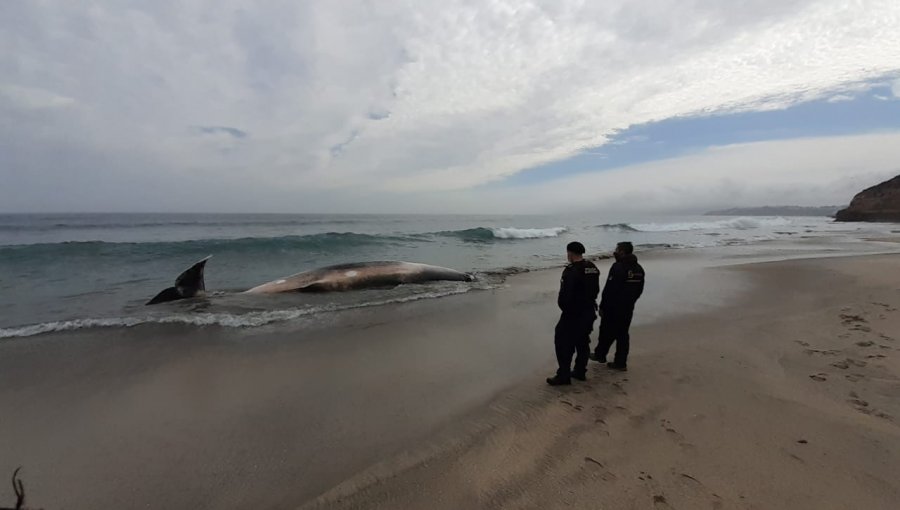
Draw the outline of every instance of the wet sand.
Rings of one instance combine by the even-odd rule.
[[[651,261],[648,296],[639,306],[630,372],[616,375],[594,366],[590,381],[561,391],[545,387],[542,379],[553,370],[552,338],[558,270],[513,276],[504,289],[320,316],[312,323],[245,329],[153,327],[49,335],[0,343],[0,472],[22,465],[30,504],[46,508],[296,508],[302,506],[368,508],[654,508],[844,508],[866,503],[869,508],[888,508],[900,498],[894,473],[900,472],[898,353],[900,330],[900,257],[882,256],[783,262],[735,268],[705,268],[688,252]],[[13,497],[0,490],[0,504]]]

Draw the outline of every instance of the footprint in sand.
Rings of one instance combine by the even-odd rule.
[[[855,346],[856,345],[860,347],[870,347],[876,344],[872,341],[859,341],[861,342],[856,342]]]
[[[661,419],[660,422],[661,427],[665,429],[667,433],[668,432],[672,434],[678,434],[678,433],[672,426],[672,425],[670,421],[666,419]]]
[[[845,377],[848,381],[855,382],[865,379],[865,376],[861,374],[849,374],[845,375]]]
[[[808,377],[816,381],[822,382],[827,381],[827,374],[821,373],[817,374],[808,375],[810,376]]]
[[[856,392],[850,392],[848,402],[858,411],[864,414],[873,416],[890,421],[893,421],[892,416],[871,406],[869,402],[862,399]]]
[[[807,463],[806,462],[805,460],[797,455],[792,453],[788,453],[788,456],[793,459],[803,464]]]
[[[893,421],[892,416],[877,409],[869,407],[856,407],[856,410],[864,414],[872,416],[883,419],[889,421]]]
[[[881,354],[872,354],[870,355],[866,355],[867,359],[882,359],[886,358],[886,356]]]
[[[599,433],[604,435],[608,437],[610,436],[610,432],[607,429],[607,424],[605,420],[601,418],[597,418],[594,420],[595,426],[596,424],[599,428]]]
[[[845,313],[840,314],[840,318],[845,325],[860,323],[867,323],[866,319],[859,315],[853,315]]]
[[[612,482],[616,480],[617,476],[606,468],[606,466],[592,457],[584,457],[585,463],[593,470],[599,474],[599,478],[603,480],[603,481]]]
[[[865,408],[869,406],[869,404],[867,401],[859,399],[849,399],[848,402],[859,408]]]
[[[674,509],[668,503],[664,495],[654,495],[653,500],[654,508],[659,509]]]
[[[895,308],[888,304],[887,303],[873,302],[872,304],[877,306],[881,306],[883,308],[887,311],[891,312],[896,311],[896,308]]]
[[[848,369],[851,366],[860,367],[864,367],[868,364],[863,361],[855,360],[851,358],[846,358],[845,360],[832,363],[831,366],[844,370]]]
[[[680,473],[680,476],[685,479],[689,480],[697,484],[702,486],[703,485],[699,480],[692,476],[688,474],[684,473]]]
[[[615,388],[616,392],[617,393],[621,395],[627,395],[627,393],[622,386],[623,385],[619,382],[610,383],[613,388]]]
[[[839,354],[841,352],[837,350],[827,350],[809,349],[805,349],[803,352],[808,355],[812,356],[813,355],[834,356]]]
[[[660,425],[674,441],[676,441],[678,445],[685,450],[692,451],[696,449],[695,445],[686,441],[685,440],[685,436],[680,433],[674,428],[669,420],[663,419],[660,421]]]
[[[577,411],[579,411],[583,410],[583,406],[566,400],[559,400],[559,402],[572,408]]]
[[[811,345],[807,342],[798,340],[795,340],[795,344],[796,343],[804,347],[808,347]]]
[[[704,500],[709,501],[709,508],[716,510],[723,508],[723,502],[721,496],[711,491],[705,484],[695,477],[687,473],[678,473],[674,472],[670,473],[676,477],[674,481],[680,485],[682,494],[690,497],[697,502]],[[657,493],[653,497],[654,509],[674,509],[656,483],[652,481],[652,477],[648,474],[640,472],[647,477],[649,487],[653,493]],[[701,505],[697,507],[707,508],[705,505]]]

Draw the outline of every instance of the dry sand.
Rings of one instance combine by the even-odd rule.
[[[759,509],[900,509],[900,259],[899,255],[778,262],[733,268],[751,278],[755,288],[727,308],[633,328],[633,353],[629,373],[613,373],[593,362],[588,382],[560,390],[540,387],[538,377],[495,402],[492,413],[462,439],[386,462],[338,486],[305,508],[460,508]]]

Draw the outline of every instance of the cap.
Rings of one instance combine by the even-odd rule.
[[[634,250],[633,244],[630,242],[619,242],[618,244],[617,242],[617,247],[622,249],[626,254],[632,254]]]
[[[576,241],[574,242],[570,242],[566,247],[567,251],[578,255],[582,255],[587,251],[582,243]]]

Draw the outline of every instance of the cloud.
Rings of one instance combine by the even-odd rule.
[[[46,152],[45,178],[81,171],[84,203],[109,200],[108,194],[91,194],[100,169],[89,172],[69,162],[87,158],[97,162],[107,180],[136,171],[110,166],[122,153],[149,164],[149,179],[162,189],[188,178],[217,183],[219,196],[240,196],[248,187],[261,194],[313,192],[330,197],[374,196],[378,191],[395,204],[416,204],[415,194],[463,191],[608,143],[629,126],[679,117],[782,108],[801,101],[833,97],[900,70],[900,3],[893,0],[748,0],[737,5],[716,0],[615,0],[607,2],[424,0],[416,3],[318,0],[259,4],[236,0],[221,0],[213,10],[200,1],[162,0],[150,3],[98,3],[86,8],[78,2],[4,2],[0,10],[0,81],[6,109],[18,104],[16,126],[0,124],[0,140],[17,167],[0,166],[0,179],[35,169],[28,156]],[[182,136],[195,125],[217,130],[204,137]],[[231,210],[237,202],[224,199],[214,210]]]
[[[14,109],[29,110],[40,110],[62,108],[71,106],[76,103],[72,98],[63,96],[40,88],[11,85],[0,86],[0,96],[9,107]]]
[[[900,131],[889,133],[770,141],[713,147],[687,156],[573,176],[538,185],[527,185],[505,190],[485,191],[476,200],[496,205],[498,210],[557,212],[571,211],[666,212],[698,212],[725,206],[755,206],[781,204],[824,205],[847,203],[858,191],[900,173]],[[522,196],[529,197],[527,205],[522,206]]]
[[[649,137],[645,135],[634,135],[621,138],[616,138],[609,142],[607,142],[611,145],[623,145],[634,142],[645,142],[649,141]]]
[[[896,79],[898,80],[893,81],[891,88],[892,93],[895,99],[896,98],[900,98],[900,79]]]
[[[854,96],[849,95],[845,94],[838,94],[828,98],[826,101],[829,103],[834,103],[851,101],[855,99]]]
[[[201,133],[208,134],[215,134],[222,133],[237,139],[243,139],[247,137],[248,133],[242,130],[233,127],[221,126],[198,126],[197,128]]]

